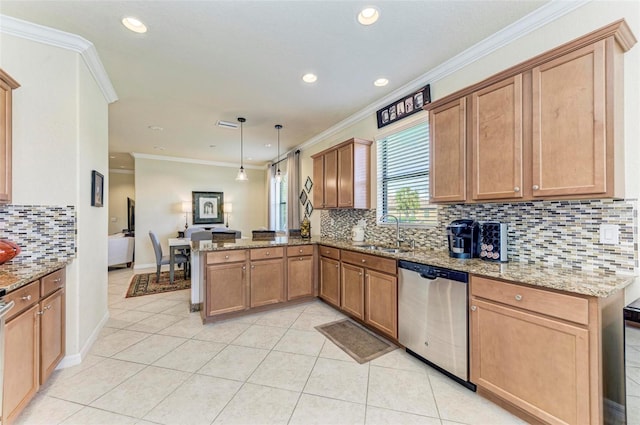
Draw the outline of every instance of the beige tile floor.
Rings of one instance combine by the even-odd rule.
[[[520,420],[403,352],[396,350],[361,366],[315,330],[314,326],[345,317],[337,311],[318,301],[203,326],[198,313],[188,313],[189,290],[128,299],[123,297],[133,272],[129,270],[109,271],[109,306],[111,318],[88,355],[80,365],[57,371],[17,420],[17,424],[378,424],[416,424],[439,425],[468,424],[521,424]]]

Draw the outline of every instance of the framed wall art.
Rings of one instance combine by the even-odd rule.
[[[224,222],[223,209],[223,205],[224,201],[222,192],[198,192],[192,191],[192,198],[193,224],[215,224]]]
[[[104,176],[100,173],[94,170],[92,171],[91,188],[91,206],[99,207],[103,207],[104,191]]]
[[[430,85],[426,85],[425,87],[400,99],[399,99],[377,111],[377,126],[380,128],[400,120],[422,110],[423,106],[431,102],[430,93]]]

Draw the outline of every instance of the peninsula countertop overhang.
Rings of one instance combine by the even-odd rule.
[[[558,290],[576,294],[605,298],[626,287],[632,283],[637,276],[631,275],[616,275],[543,265],[539,265],[522,262],[495,263],[483,261],[479,259],[456,259],[449,257],[448,252],[443,250],[416,249],[412,251],[397,253],[378,251],[362,248],[366,244],[360,243],[356,244],[349,241],[319,238],[306,239],[277,237],[273,240],[259,241],[244,239],[238,240],[234,243],[216,243],[209,241],[192,242],[192,250],[200,252],[204,252],[239,249],[245,249],[316,244],[351,250],[373,255],[452,269],[465,272],[479,276],[499,279],[510,282],[530,285],[536,287]]]

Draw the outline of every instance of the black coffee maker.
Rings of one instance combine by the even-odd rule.
[[[449,257],[465,259],[479,257],[479,223],[471,219],[459,219],[451,222],[447,227],[447,232],[449,251]]]

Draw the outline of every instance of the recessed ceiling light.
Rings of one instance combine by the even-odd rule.
[[[366,7],[361,10],[357,17],[358,22],[363,25],[371,25],[375,23],[379,18],[379,11],[374,7]]]
[[[272,145],[270,143],[266,143],[264,146],[268,148],[270,148]]]
[[[312,83],[316,82],[318,77],[315,74],[311,73],[306,73],[302,78],[304,82],[308,83]]]
[[[379,78],[374,81],[374,85],[377,87],[382,87],[387,85],[389,81],[385,78]]]
[[[162,131],[164,130],[163,127],[162,127],[155,125],[151,125],[147,127],[150,128],[148,129],[155,131]]]
[[[146,25],[136,18],[132,17],[126,17],[122,19],[122,24],[128,29],[134,32],[139,33],[146,33],[147,29]]]

